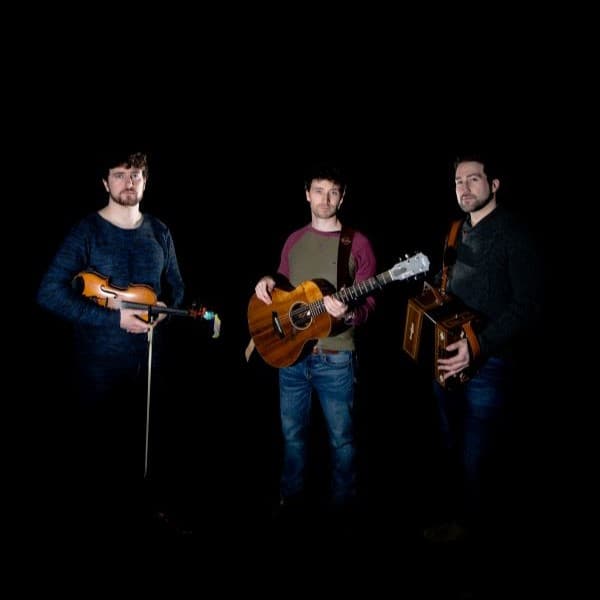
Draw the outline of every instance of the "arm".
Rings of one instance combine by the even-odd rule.
[[[40,306],[61,318],[73,323],[91,326],[110,326],[117,327],[121,324],[119,311],[111,311],[97,305],[85,298],[72,287],[72,280],[75,275],[88,267],[87,249],[89,245],[89,229],[83,224],[79,224],[72,229],[63,242],[44,275],[37,293],[37,301]]]
[[[164,300],[160,300],[155,304],[167,307],[179,308],[183,302],[185,288],[179,267],[172,236],[169,230],[165,226],[164,238],[162,242],[163,249],[165,253],[165,267],[162,275],[161,296]],[[167,318],[167,313],[158,314],[154,323],[155,325]]]
[[[353,241],[351,254],[354,258],[356,266],[355,282],[363,281],[376,275],[376,258],[371,244],[367,238],[359,232],[356,232]],[[360,325],[367,321],[370,315],[375,309],[376,302],[374,296],[370,295],[364,298],[360,304],[350,310],[350,317],[347,312],[345,318],[346,324],[355,326]]]
[[[517,338],[531,326],[539,320],[541,313],[542,266],[538,251],[525,231],[520,228],[506,233],[506,256],[507,278],[510,296],[508,301],[500,314],[489,322],[478,337],[482,355],[487,356],[496,353],[509,343]]]

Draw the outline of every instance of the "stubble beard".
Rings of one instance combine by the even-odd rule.
[[[485,207],[494,197],[494,192],[490,191],[490,192],[486,198],[482,199],[475,198],[473,199],[469,198],[466,203],[462,198],[459,204],[464,213],[469,213],[478,211]]]
[[[134,191],[135,192],[121,192],[118,196],[110,195],[114,202],[122,206],[128,207],[135,206],[142,200],[138,193]]]
[[[333,206],[323,206],[316,209],[315,213],[318,218],[322,219],[326,219],[331,218],[336,216],[337,212],[337,206]]]

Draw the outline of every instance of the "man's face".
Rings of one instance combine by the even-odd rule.
[[[310,188],[306,193],[307,201],[310,202],[312,214],[319,218],[324,219],[333,217],[336,213],[343,201],[343,197],[340,186],[335,182],[328,180],[312,180]]]
[[[469,213],[476,211],[484,207],[491,199],[493,194],[497,188],[497,181],[493,180],[491,189],[484,171],[484,165],[478,162],[462,162],[457,166],[455,176],[455,186],[456,194],[459,205],[464,212]]]
[[[110,169],[108,177],[104,182],[105,188],[109,193],[112,200],[123,206],[136,206],[142,199],[146,182],[141,168],[127,168],[124,164],[117,167]]]

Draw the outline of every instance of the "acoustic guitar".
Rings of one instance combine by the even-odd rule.
[[[309,343],[332,334],[333,319],[326,311],[323,300],[323,295],[330,295],[347,304],[382,288],[393,281],[404,280],[428,271],[429,267],[429,259],[421,252],[396,264],[392,268],[366,280],[358,282],[351,286],[343,288],[336,292],[330,283],[322,279],[304,281],[295,288],[290,284],[288,290],[276,286],[272,292],[272,304],[267,305],[253,294],[248,305],[248,322],[250,334],[258,352],[269,365],[279,368],[291,365],[310,347]]]

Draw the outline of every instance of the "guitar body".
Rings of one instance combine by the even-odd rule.
[[[259,353],[269,365],[279,368],[289,366],[310,350],[314,344],[309,343],[330,335],[332,328],[332,317],[325,311],[318,314],[307,305],[320,301],[324,295],[332,294],[335,290],[327,280],[316,279],[303,282],[295,288],[290,285],[290,290],[285,290],[278,287],[274,288],[272,294],[272,304],[268,305],[257,298],[255,294],[251,297],[248,308],[248,322],[250,334]]]

